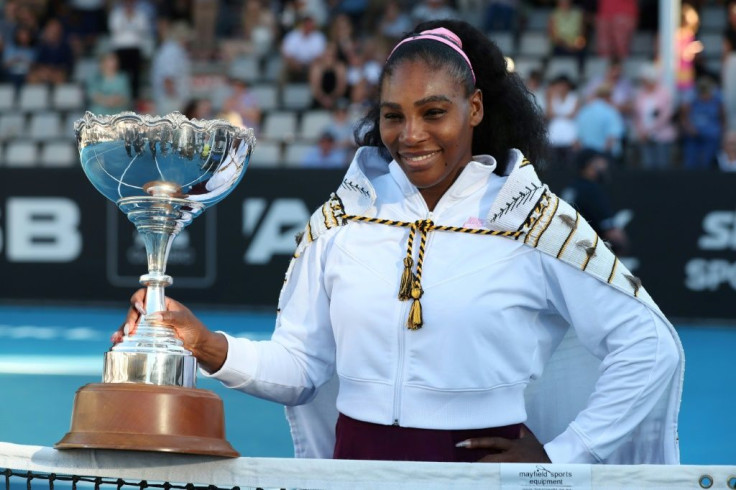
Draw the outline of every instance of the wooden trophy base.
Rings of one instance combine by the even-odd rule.
[[[129,383],[93,383],[84,386],[78,390],[75,397],[70,431],[53,447],[60,449],[109,449],[165,452],[233,457],[238,457],[239,453],[225,440],[224,415],[222,401],[214,392],[202,389]]]

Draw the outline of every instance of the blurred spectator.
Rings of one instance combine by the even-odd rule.
[[[484,23],[484,27],[486,31],[508,31],[515,30],[517,26],[520,4],[520,0],[489,0],[486,9]]]
[[[335,136],[329,132],[323,132],[320,136],[315,146],[308,149],[302,157],[301,166],[307,168],[342,168],[346,166],[348,158],[346,151],[336,144]]]
[[[340,61],[337,56],[337,46],[334,42],[330,42],[321,56],[310,65],[309,78],[310,87],[313,99],[312,108],[332,109],[335,105],[338,99],[345,97],[347,90],[347,68],[344,62]]]
[[[269,8],[265,0],[246,0],[242,7],[239,28],[230,38],[221,40],[221,49],[224,59],[231,60],[240,55],[253,55],[261,59],[272,51],[278,32],[277,20],[274,14]]]
[[[328,36],[328,41],[335,43],[337,50],[337,56],[339,60],[345,63],[349,63],[351,58],[355,55],[358,48],[358,43],[355,38],[354,29],[354,25],[350,17],[344,14],[338,14],[332,22]]]
[[[194,31],[197,41],[193,46],[193,56],[195,59],[206,60],[212,58],[215,52],[216,44],[216,27],[219,10],[220,0],[192,0],[192,21]]]
[[[633,106],[633,125],[636,142],[639,147],[642,167],[646,169],[665,169],[672,165],[672,149],[677,136],[677,132],[673,119],[675,106],[672,93],[660,80],[658,71],[653,64],[643,66],[640,76],[640,86],[635,98]]]
[[[736,1],[730,1],[727,6],[728,18],[728,24],[724,33],[722,69],[722,84],[725,110],[728,127],[733,130],[736,130]]]
[[[553,163],[559,165],[568,165],[571,161],[573,153],[573,147],[577,139],[577,127],[575,118],[580,107],[580,102],[571,79],[566,75],[559,75],[548,85],[546,96],[546,114],[548,121],[548,134],[550,149],[550,155]]]
[[[85,55],[93,51],[97,44],[99,36],[107,32],[107,0],[68,0],[68,4],[70,8],[68,25],[71,44],[75,47],[75,51],[81,55]]]
[[[695,95],[696,59],[703,49],[703,44],[696,38],[699,27],[699,16],[696,10],[688,4],[683,3],[681,10],[681,24],[676,33],[676,50],[678,58],[678,63],[676,71],[677,102],[680,104],[688,101]]]
[[[282,0],[279,18],[279,23],[284,34],[296,28],[304,17],[311,17],[318,29],[325,25],[328,18],[328,11],[324,0]]]
[[[379,21],[378,31],[384,43],[388,46],[393,46],[400,40],[405,33],[410,32],[413,26],[410,16],[402,11],[398,0],[389,0],[386,4]]]
[[[361,28],[364,24],[367,10],[369,6],[369,0],[333,0],[329,3],[334,4],[332,11],[333,17],[333,23],[337,16],[344,15],[348,17],[352,25]]]
[[[613,252],[619,255],[627,252],[628,246],[628,238],[624,230],[616,225],[613,210],[608,197],[602,185],[606,182],[610,174],[609,161],[605,155],[589,150],[584,150],[577,155],[577,161],[578,175],[570,185],[562,191],[561,197],[576,208],[581,215],[587,220],[598,236],[609,244]]]
[[[583,11],[584,32],[584,36],[589,46],[592,44],[595,37],[596,18],[598,6],[598,0],[578,0],[574,3]]]
[[[127,74],[130,83],[132,98],[137,99],[139,94],[140,84],[140,74],[143,68],[143,53],[152,41],[151,25],[145,11],[139,4],[137,0],[121,0],[112,8],[108,20],[111,46],[117,53],[121,70]]]
[[[168,1],[159,0],[157,3],[158,16],[156,33],[158,42],[167,38],[169,27],[175,23],[180,22],[189,23],[192,10],[192,0],[166,0]]]
[[[36,57],[36,48],[31,30],[24,26],[18,26],[16,29],[13,42],[4,47],[3,54],[3,66],[5,79],[10,82],[18,89],[25,83],[27,75]]]
[[[323,128],[323,132],[327,132],[334,136],[336,145],[344,149],[348,152],[354,151],[356,147],[354,132],[356,120],[351,114],[349,102],[345,99],[339,99],[331,113],[331,121]]]
[[[572,4],[572,0],[557,0],[556,5],[551,14],[549,19],[548,28],[549,37],[553,48],[552,54],[555,56],[571,56],[576,58],[578,62],[578,74],[582,74],[586,50],[586,41],[584,27],[584,19],[582,10]]]
[[[583,150],[593,150],[605,155],[612,160],[617,160],[621,155],[621,147],[625,129],[623,118],[611,101],[612,87],[605,84],[598,87],[594,98],[583,105],[576,116],[576,121],[578,141],[577,146]]]
[[[196,98],[189,101],[184,108],[183,113],[187,118],[192,119],[208,120],[214,118],[215,116],[213,109],[212,102],[207,98]]]
[[[149,32],[150,34],[147,40],[147,44],[144,49],[144,56],[150,57],[155,47],[157,39],[157,32],[159,28],[159,15],[158,4],[161,0],[137,0],[138,7],[144,14],[148,20],[149,24]]]
[[[420,0],[411,11],[411,18],[415,24],[422,22],[433,20],[437,20],[455,18],[459,18],[459,15],[455,9],[448,5],[446,0]]]
[[[229,83],[231,92],[224,102],[223,109],[227,112],[235,112],[241,117],[241,125],[251,128],[257,133],[259,129],[262,117],[262,113],[260,104],[257,98],[250,90],[246,81],[238,78],[232,78]]]
[[[192,35],[191,30],[187,24],[182,22],[177,22],[170,27],[166,39],[156,51],[151,64],[151,87],[155,109],[159,115],[164,115],[174,111],[181,111],[189,100],[190,94],[191,70],[191,59],[187,47]]]
[[[736,172],[736,130],[730,130],[724,135],[722,148],[717,157],[719,169],[725,172]]]
[[[682,140],[683,147],[682,154],[684,167],[690,169],[705,169],[712,168],[722,140],[725,116],[721,98],[717,92],[714,81],[705,76],[698,79],[696,83],[696,95],[690,102],[686,102],[681,106]]]
[[[630,112],[635,92],[633,83],[623,72],[623,61],[617,58],[612,58],[609,62],[606,71],[602,74],[591,77],[583,91],[583,95],[586,100],[594,98],[599,87],[606,85],[611,89],[611,102],[619,111],[623,116]]]
[[[637,26],[639,12],[637,0],[598,0],[598,5],[596,17],[596,46],[598,55],[602,57],[616,57],[623,60],[628,57],[632,38]]]
[[[366,38],[352,57],[349,64],[347,74],[348,92],[351,103],[356,106],[362,106],[370,103],[377,93],[378,84],[383,64],[381,60],[386,59],[386,54],[379,50],[378,42],[372,38]]]
[[[159,17],[168,24],[172,24],[176,22],[188,22],[191,16],[193,0],[173,0],[161,1],[157,1]]]
[[[129,83],[126,74],[120,71],[117,55],[112,51],[101,56],[99,62],[99,71],[94,77],[87,81],[87,93],[90,103],[89,110],[95,114],[109,115],[132,109],[132,100]]]
[[[16,10],[16,18],[18,26],[23,26],[29,29],[34,40],[38,38],[40,31],[40,24],[38,16],[35,11],[25,4],[20,2]]]
[[[533,97],[537,105],[542,112],[542,113],[546,114],[547,102],[547,88],[544,82],[543,72],[539,69],[531,69],[525,82],[527,88]]]
[[[50,18],[43,29],[41,38],[37,46],[37,54],[34,62],[30,69],[27,78],[28,83],[46,83],[57,84],[64,83],[70,78],[74,66],[75,58],[72,48],[65,36],[62,24],[58,19]]]
[[[16,0],[7,0],[4,5],[2,18],[0,18],[0,40],[1,42],[0,49],[13,43],[15,31],[18,24],[17,21],[17,11],[18,5]]]
[[[215,118],[218,119],[223,120],[229,123],[234,126],[245,127],[241,117],[236,111],[230,110],[226,107],[223,107],[221,111],[216,114]]]
[[[306,82],[308,78],[309,65],[324,52],[326,45],[326,36],[317,29],[314,18],[310,15],[306,15],[301,21],[298,26],[285,35],[280,49],[284,62],[284,71],[282,75],[282,82],[288,82],[293,81]]]

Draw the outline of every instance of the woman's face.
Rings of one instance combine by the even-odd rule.
[[[471,160],[473,130],[483,119],[482,93],[477,89],[469,98],[465,96],[463,87],[443,71],[432,70],[422,61],[406,61],[395,68],[393,74],[384,78],[381,92],[379,126],[382,141],[409,179],[420,191],[431,209],[450,186],[464,166]]]

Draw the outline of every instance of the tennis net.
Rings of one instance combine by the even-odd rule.
[[[552,489],[558,490],[607,489],[736,489],[736,466],[655,466],[498,464],[351,461],[266,458],[251,458],[221,459],[212,457],[129,451],[91,450],[71,450],[59,451],[45,447],[0,443],[0,490],[31,490],[91,489],[108,490],[161,489],[166,490],[273,489],[399,489],[403,490],[485,489],[521,490]]]

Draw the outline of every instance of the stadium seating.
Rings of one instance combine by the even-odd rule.
[[[49,109],[50,105],[50,89],[48,85],[42,84],[24,84],[20,89],[18,95],[18,104],[17,108],[22,111],[30,112],[31,111],[44,111]]]
[[[17,112],[6,112],[0,114],[0,141],[6,141],[13,138],[25,136],[26,131],[26,118],[24,114]]]
[[[284,159],[285,165],[289,167],[296,167],[300,166],[306,152],[310,150],[314,145],[313,143],[293,142],[286,147]]]
[[[261,138],[270,140],[281,141],[290,141],[295,139],[297,132],[297,114],[293,111],[280,110],[278,111],[273,111],[267,114],[262,125]]]
[[[7,83],[8,84],[0,84],[0,113],[14,109],[15,105],[15,101],[16,93],[15,87],[11,84]]]
[[[265,112],[275,110],[279,107],[278,98],[278,92],[277,87],[271,84],[259,84],[250,88],[250,91],[258,101],[260,106],[261,110]]]
[[[85,93],[82,85],[77,83],[66,83],[55,86],[52,92],[51,98],[52,106],[56,110],[61,111],[82,110],[85,104]]]
[[[330,112],[325,110],[310,110],[303,113],[301,119],[301,123],[296,137],[300,140],[316,140],[319,136],[325,127],[329,124],[332,119]]]
[[[520,56],[540,58],[548,56],[551,50],[551,45],[547,33],[543,32],[526,32],[521,36],[520,40],[518,53]]]
[[[574,57],[554,57],[549,60],[546,69],[546,76],[548,80],[550,80],[560,75],[567,75],[574,83],[578,78],[578,60]]]
[[[282,105],[284,109],[293,110],[304,110],[310,107],[312,100],[312,96],[310,86],[305,83],[289,83],[284,86],[282,94]]]
[[[40,165],[44,167],[72,167],[78,164],[79,158],[74,142],[68,138],[44,142],[42,146],[39,159]]]
[[[35,141],[42,141],[62,137],[62,122],[61,113],[54,111],[45,111],[31,114],[28,129],[27,136]]]
[[[4,160],[7,167],[34,167],[38,165],[38,146],[35,142],[26,140],[15,140],[8,143],[5,150]]]
[[[261,77],[259,63],[256,57],[249,56],[241,56],[231,61],[228,69],[228,73],[231,77],[251,83],[257,82]]]
[[[275,43],[271,52],[264,55],[241,54],[233,58],[193,59],[192,64],[193,75],[192,96],[210,99],[217,114],[229,92],[228,77],[246,80],[262,111],[263,117],[255,158],[256,165],[271,165],[270,159],[283,157],[294,161],[303,149],[297,145],[313,144],[330,119],[329,111],[312,109],[312,96],[308,83],[282,83],[284,62]],[[68,157],[62,156],[54,163],[51,151],[57,149],[60,155],[69,155],[61,141],[74,144],[73,123],[83,115],[88,105],[84,86],[99,72],[99,56],[111,49],[110,37],[103,35],[95,46],[75,61],[74,68],[68,83],[52,86],[44,84],[27,84],[17,89],[11,83],[0,83],[0,166],[8,154],[16,165],[24,165],[24,156],[33,152],[27,146],[34,143],[39,165],[64,165]],[[585,84],[588,79],[605,71],[609,61],[595,56],[595,34],[588,41],[588,54],[580,74],[576,58],[553,56],[547,31],[553,2],[532,2],[522,8],[517,31],[492,31],[487,34],[513,63],[514,70],[525,80],[532,70],[540,70],[545,83],[559,74],[566,74],[579,84]],[[701,5],[698,38],[703,42],[705,66],[713,73],[720,73],[723,31],[727,23],[726,11],[722,2],[712,0]],[[655,32],[638,30],[631,44],[631,55],[624,62],[624,74],[636,81],[643,64],[652,62],[657,50]],[[455,4],[465,19],[476,25],[482,23],[481,13],[485,12],[485,1],[466,0]],[[150,96],[150,52],[145,52],[141,94]],[[21,144],[9,146],[21,137]],[[146,111],[138,106],[134,110]]]
[[[280,166],[282,161],[282,145],[280,142],[276,142],[264,140],[258,140],[256,147],[251,156],[249,164],[254,167],[268,168],[269,167],[274,168]]]

